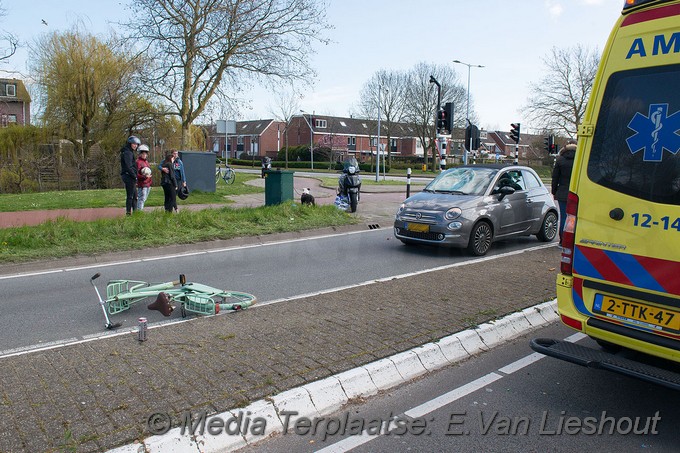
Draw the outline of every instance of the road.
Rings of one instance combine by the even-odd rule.
[[[297,434],[278,435],[241,451],[248,452],[316,451],[325,453],[345,451],[362,452],[423,451],[499,452],[532,451],[677,451],[680,439],[677,429],[680,413],[677,409],[678,395],[665,388],[620,375],[586,368],[540,355],[530,350],[528,342],[532,337],[576,338],[580,343],[595,347],[594,342],[556,322],[545,328],[462,363],[431,374],[358,404],[351,404],[340,411],[317,420],[318,435],[314,436],[299,426]],[[340,430],[340,420],[360,420],[380,426],[381,421],[392,419],[391,433],[383,428],[380,435],[325,435]],[[397,435],[401,431],[409,434]]]
[[[3,289],[0,305],[0,356],[12,352],[103,335],[104,319],[89,278],[98,271],[103,276],[96,282],[101,292],[105,292],[105,284],[108,280],[125,279],[146,281],[155,283],[175,280],[180,273],[186,274],[188,280],[220,288],[253,293],[261,304],[344,286],[474,260],[463,251],[421,247],[406,247],[394,238],[390,227],[375,230],[366,230],[294,240],[187,252],[179,255],[144,257],[123,261],[45,270],[39,272],[0,276]],[[157,312],[147,310],[145,304],[139,304],[128,311],[114,316],[116,321],[123,321],[124,326],[134,327],[139,316],[146,316],[151,324],[181,319],[177,313],[167,319]],[[530,247],[547,246],[532,237],[494,243],[489,257]]]

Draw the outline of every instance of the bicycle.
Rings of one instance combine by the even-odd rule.
[[[219,183],[220,178],[228,185],[233,184],[235,180],[235,172],[230,166],[225,164],[225,168],[218,166],[216,172],[215,177],[216,183]]]

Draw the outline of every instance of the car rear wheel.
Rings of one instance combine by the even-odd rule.
[[[557,214],[553,211],[549,211],[544,218],[542,223],[541,230],[538,232],[537,237],[540,241],[547,242],[553,241],[557,235],[558,225],[558,219]]]
[[[473,227],[470,237],[468,247],[469,252],[476,256],[482,256],[486,254],[490,248],[493,237],[493,232],[489,222],[481,221]]]

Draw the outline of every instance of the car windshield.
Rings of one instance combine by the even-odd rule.
[[[489,168],[458,167],[445,171],[438,176],[429,184],[425,187],[424,191],[428,192],[473,195],[483,195],[498,170]]]

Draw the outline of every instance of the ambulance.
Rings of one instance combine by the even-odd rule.
[[[583,122],[578,129],[578,145],[570,185],[557,286],[558,312],[563,323],[589,336],[599,344],[599,349],[551,339],[533,339],[530,346],[538,352],[585,366],[617,372],[680,390],[680,0],[627,0],[604,49]]]

